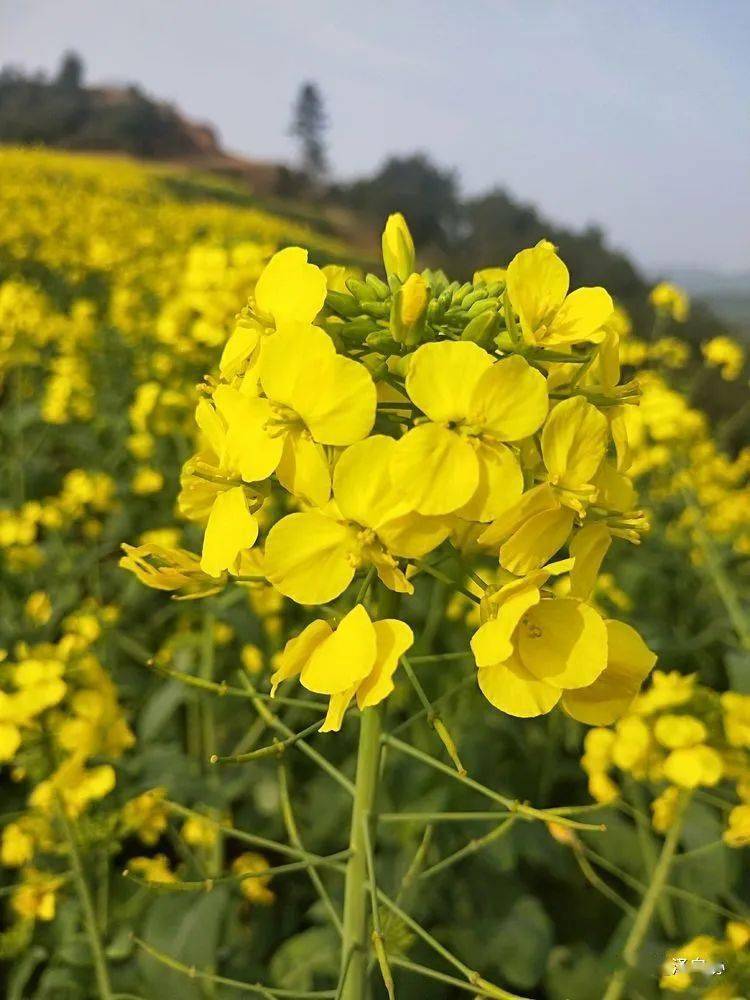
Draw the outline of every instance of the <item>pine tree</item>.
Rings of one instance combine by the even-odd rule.
[[[290,134],[300,142],[301,168],[311,182],[319,182],[327,170],[327,161],[324,134],[328,124],[320,91],[315,83],[306,82],[300,88],[294,107]]]

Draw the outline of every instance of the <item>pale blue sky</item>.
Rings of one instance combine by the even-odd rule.
[[[310,78],[321,85],[331,119],[330,150],[335,172],[344,176],[373,169],[387,152],[429,151],[440,163],[457,168],[465,192],[474,193],[499,182],[558,221],[578,226],[599,222],[612,240],[648,268],[672,264],[735,270],[750,269],[750,2],[743,0],[478,0],[469,3],[417,0],[211,0],[0,0],[0,62],[51,70],[68,47],[83,54],[91,82],[135,80],[153,94],[177,102],[189,115],[215,123],[228,148],[262,159],[290,158],[294,150],[287,133],[290,106],[300,81]]]

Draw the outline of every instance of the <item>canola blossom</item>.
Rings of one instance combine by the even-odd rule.
[[[636,542],[645,524],[622,459],[618,427],[624,409],[638,399],[635,386],[620,386],[616,336],[606,330],[615,307],[604,288],[569,289],[568,270],[548,241],[517,254],[502,279],[459,285],[438,272],[414,272],[414,246],[403,218],[391,216],[382,238],[387,282],[372,274],[326,291],[326,275],[297,247],[273,255],[222,354],[218,374],[207,376],[196,412],[202,448],[185,466],[180,505],[190,518],[206,521],[200,568],[216,580],[241,579],[253,548],[257,548],[261,576],[285,596],[305,606],[323,605],[340,597],[359,575],[374,571],[387,589],[408,598],[446,545],[499,565],[500,581],[480,588],[483,624],[472,641],[480,688],[494,706],[514,716],[547,714],[557,703],[581,721],[611,721],[629,706],[655,660],[630,627],[603,620],[590,603],[600,565],[614,537]],[[328,686],[312,689],[337,697],[354,684],[332,657]],[[547,586],[551,576],[569,579],[572,596],[559,598]],[[122,565],[133,568],[149,554],[130,549]],[[255,513],[267,509],[262,532]],[[280,671],[274,683],[301,671]],[[139,576],[150,577],[142,561]],[[163,586],[164,571],[153,582]]]

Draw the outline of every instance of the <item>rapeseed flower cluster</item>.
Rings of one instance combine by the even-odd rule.
[[[652,803],[653,828],[663,833],[673,824],[682,792],[713,788],[732,789],[740,802],[729,810],[723,840],[729,847],[741,847],[750,843],[750,696],[732,692],[718,693],[698,683],[695,676],[655,671],[650,686],[635,698],[629,711],[618,720],[613,728],[594,728],[587,733],[581,763],[589,778],[589,789],[594,798],[604,803],[615,800],[620,793],[616,778],[617,771],[654,786],[659,791]]]
[[[471,643],[482,691],[499,710],[526,717],[549,712],[560,700],[567,713],[590,724],[607,724],[628,708],[655,659],[632,627],[602,618],[591,602],[600,566],[614,538],[637,543],[646,525],[627,471],[630,461],[626,411],[638,398],[637,383],[620,383],[619,337],[612,299],[603,288],[569,289],[568,269],[547,240],[517,254],[505,270],[479,272],[472,283],[451,282],[442,272],[415,271],[413,240],[401,215],[393,215],[382,234],[385,276],[347,277],[343,269],[318,269],[299,246],[275,253],[262,273],[221,354],[217,373],[206,375],[196,413],[201,447],[182,469],[181,513],[205,525],[200,565],[187,552],[158,546],[127,547],[122,564],[152,586],[196,597],[219,590],[229,581],[267,581],[276,592],[303,606],[327,605],[345,593],[358,575],[408,599],[418,578],[449,547],[496,564],[495,581],[481,586],[479,627]],[[373,621],[359,604],[333,624],[319,619],[286,645],[273,683],[298,674],[303,685],[332,699],[326,729],[337,729],[352,696],[364,707],[387,697],[399,658],[414,641],[407,624],[393,620]],[[564,577],[568,596],[556,597],[550,581]]]

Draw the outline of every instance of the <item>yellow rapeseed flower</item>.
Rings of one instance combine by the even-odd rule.
[[[519,316],[524,337],[528,343],[544,346],[571,344],[601,339],[600,331],[613,312],[614,305],[609,294],[602,287],[580,288],[569,294],[569,272],[549,241],[543,239],[535,247],[519,252],[509,264],[506,275],[507,289],[512,304]]]
[[[393,456],[393,474],[406,501],[422,514],[437,515],[454,512],[470,520],[490,521],[522,495],[523,478],[518,459],[507,443],[520,441],[537,431],[547,415],[548,403],[545,377],[518,355],[498,361],[473,342],[441,342],[422,345],[411,358],[406,379],[406,390],[411,400],[428,418],[400,438]]]
[[[358,604],[341,621],[335,630],[324,620],[315,620],[297,636],[287,642],[271,680],[273,692],[282,681],[298,675],[303,686],[312,692],[329,695],[329,710],[320,732],[340,730],[345,710],[355,695],[360,710],[376,705],[388,696],[394,687],[392,678],[401,657],[413,643],[413,633],[407,624],[395,619],[385,619],[373,622],[362,604]]]

